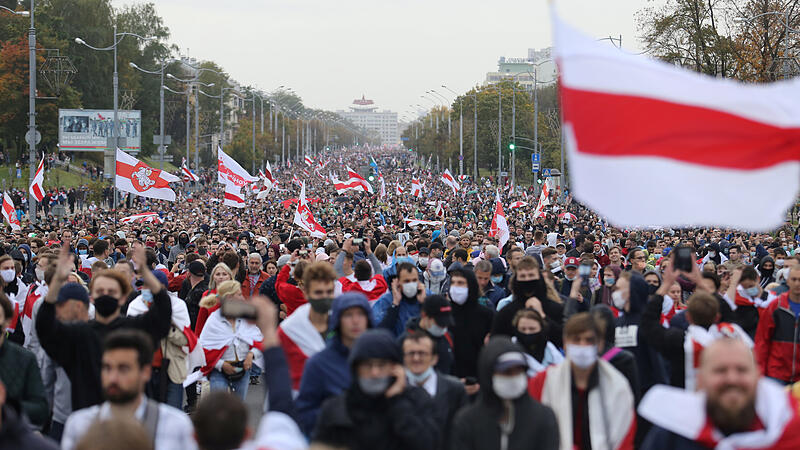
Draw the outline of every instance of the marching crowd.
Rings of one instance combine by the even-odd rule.
[[[134,198],[116,210],[86,210],[0,233],[0,406],[0,449],[304,449],[605,449],[800,448],[800,250],[800,229],[788,225],[769,234],[723,229],[619,229],[555,189],[542,193],[535,187],[496,186],[495,180],[460,180],[458,190],[407,151],[355,147],[274,170],[274,184],[265,199],[251,196],[242,210],[226,206],[214,172],[206,172],[173,203]],[[337,191],[330,180],[350,165],[364,165],[375,175],[371,192]],[[315,220],[326,232],[309,232],[294,224],[299,183],[303,184]],[[250,429],[244,400],[253,384],[263,384],[267,393],[258,429]],[[142,221],[120,219],[141,212],[156,212]],[[537,199],[548,199],[548,206],[534,208]],[[504,210],[501,228],[496,197]]]

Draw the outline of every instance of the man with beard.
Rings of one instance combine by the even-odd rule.
[[[645,395],[639,407],[640,415],[653,423],[653,427],[648,434],[641,448],[649,450],[660,449],[698,449],[717,448],[740,449],[788,449],[800,447],[800,416],[788,393],[778,384],[760,376],[752,353],[745,343],[739,339],[723,338],[715,341],[703,350],[697,381],[701,392],[690,392],[673,387],[656,386]]]
[[[44,302],[40,308],[36,321],[36,330],[42,347],[50,358],[64,369],[71,381],[73,409],[77,409],[98,404],[102,401],[100,377],[103,339],[109,332],[121,328],[136,328],[147,332],[151,336],[152,344],[167,336],[171,326],[172,309],[170,300],[163,286],[147,267],[144,247],[140,246],[134,250],[133,258],[144,281],[144,288],[149,289],[153,296],[153,303],[148,312],[136,317],[124,317],[120,315],[120,308],[126,299],[131,287],[124,275],[114,270],[105,270],[94,275],[89,287],[91,301],[95,304],[96,318],[88,322],[65,323],[56,319],[55,306],[61,289],[74,267],[72,256],[63,246],[58,262],[57,269]]]
[[[73,412],[67,420],[61,445],[63,450],[72,450],[95,421],[117,418],[132,418],[142,423],[152,441],[154,450],[169,449],[196,449],[193,426],[188,416],[176,408],[148,399],[144,394],[144,389],[151,376],[151,362],[153,358],[153,348],[150,337],[142,331],[130,329],[112,331],[106,338],[102,358],[102,388],[106,402]]]

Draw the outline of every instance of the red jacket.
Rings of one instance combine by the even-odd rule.
[[[287,316],[292,314],[297,307],[307,302],[302,291],[295,285],[288,283],[291,266],[287,263],[278,274],[275,285],[278,296],[281,302],[286,305],[287,311]]]
[[[174,273],[170,272],[167,274],[168,282],[168,290],[172,292],[178,292],[180,289],[183,282],[188,275],[188,270],[178,275],[174,275]]]
[[[755,344],[754,353],[761,372],[766,376],[789,382],[794,382],[800,380],[800,346],[798,346],[798,327],[800,323],[790,308],[788,297],[790,293],[786,292],[770,303],[767,307],[760,310],[760,315],[755,337]]]
[[[375,301],[383,295],[388,289],[388,285],[382,274],[377,274],[368,281],[375,283],[371,290],[365,290],[358,281],[354,282],[345,277],[340,278],[339,281],[342,285],[342,292],[353,291],[363,293],[367,298],[371,302]]]
[[[244,298],[247,299],[255,295],[258,295],[260,288],[263,282],[267,280],[270,276],[265,272],[261,270],[259,276],[255,284],[254,288],[251,287],[250,275],[247,274],[241,286],[241,291]]]

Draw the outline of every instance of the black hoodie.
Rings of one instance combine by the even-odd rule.
[[[501,429],[499,421],[504,412],[503,401],[494,393],[492,381],[495,363],[500,356],[509,352],[523,352],[522,348],[503,335],[492,338],[480,353],[479,366],[479,381],[481,386],[477,401],[459,411],[455,418],[451,438],[451,450],[501,450]],[[518,398],[512,401],[514,426],[508,437],[507,450],[538,449],[559,449],[559,434],[557,422],[553,411],[532,398],[526,391]]]
[[[463,306],[451,301],[455,325],[449,330],[452,337],[455,362],[453,373],[457,378],[476,377],[478,373],[477,368],[478,354],[483,345],[486,335],[491,331],[493,315],[492,311],[478,303],[478,297],[479,289],[477,281],[473,272],[465,269],[455,269],[450,271],[450,277],[457,276],[462,276],[466,278],[469,291],[468,297]]]

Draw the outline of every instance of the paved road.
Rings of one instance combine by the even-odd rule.
[[[263,414],[263,406],[266,393],[265,386],[262,379],[262,382],[258,385],[251,385],[249,386],[247,395],[245,399],[245,403],[248,409],[248,423],[254,433]]]

